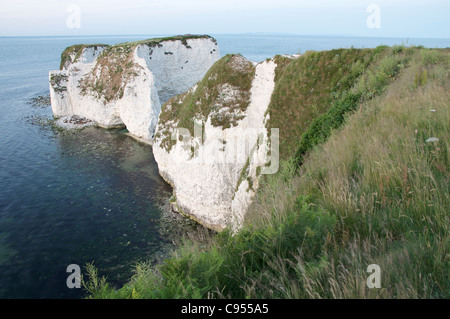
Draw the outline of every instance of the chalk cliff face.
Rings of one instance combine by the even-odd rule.
[[[274,133],[267,131],[268,108],[273,90],[276,64],[274,59],[257,64],[249,61],[239,55],[228,55],[220,59],[219,49],[215,40],[207,36],[184,36],[164,39],[156,39],[112,46],[102,45],[79,45],[67,48],[62,55],[60,70],[49,73],[51,99],[54,116],[68,127],[77,127],[78,123],[96,124],[108,128],[124,124],[133,137],[152,144],[155,159],[162,177],[174,187],[174,193],[171,202],[173,208],[210,228],[221,230],[228,226],[239,227],[258,187],[259,177],[277,164],[273,157]]]
[[[272,59],[255,65],[238,55],[228,55],[216,63],[199,83],[184,94],[168,101],[162,108],[153,145],[153,152],[161,174],[175,189],[171,204],[174,208],[213,229],[221,230],[228,226],[239,227],[258,186],[259,176],[269,159],[269,136],[264,124],[268,118],[266,113],[274,86],[274,72],[276,65]],[[172,139],[173,132],[179,132],[176,136]]]
[[[65,117],[80,116],[95,122],[100,126],[107,128],[116,126],[125,125],[130,133],[140,139],[151,142],[161,107],[169,98],[186,91],[202,78],[206,72],[220,56],[216,41],[208,36],[179,36],[170,38],[148,40],[111,46],[103,45],[79,45],[68,48],[62,55],[61,70],[53,71],[49,74],[52,109],[55,117]]]

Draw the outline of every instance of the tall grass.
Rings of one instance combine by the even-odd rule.
[[[310,51],[288,63],[283,58],[277,57],[276,82],[268,109],[270,118],[267,124],[268,128],[278,128],[280,132],[280,156],[284,161],[293,156],[296,150],[298,141],[314,119],[327,111],[331,104],[331,100],[348,91],[355,81],[372,61],[385,54],[385,47],[378,50],[364,49],[340,49],[318,52]],[[287,119],[296,125],[285,125]]]
[[[283,176],[273,177],[261,191],[259,202],[254,205],[252,217],[249,222],[256,223],[255,216],[259,214],[263,225],[271,215],[289,214],[288,210],[279,210],[270,198],[277,198],[279,194],[289,194],[290,198],[306,194],[310,196],[311,203],[333,213],[337,220],[336,226],[331,235],[330,244],[325,250],[321,266],[308,271],[308,260],[300,252],[291,260],[277,260],[271,273],[277,274],[276,268],[285,273],[286,278],[275,275],[270,280],[273,286],[289,290],[285,296],[323,298],[351,298],[356,297],[375,298],[421,298],[448,297],[450,289],[449,275],[449,165],[448,150],[450,114],[448,106],[449,96],[448,92],[449,54],[444,51],[414,50],[407,68],[399,73],[399,79],[390,85],[382,95],[360,105],[360,110],[349,117],[344,128],[333,133],[328,141],[309,152],[299,175],[286,182]],[[365,283],[367,276],[365,270],[368,264],[380,264],[383,276],[382,290],[369,290]],[[424,67],[430,75],[425,83],[419,87],[414,84],[415,74]],[[289,266],[297,272],[288,288],[282,283],[293,276],[285,271]],[[285,196],[280,196],[283,207],[291,200]],[[438,137],[440,142],[426,142],[431,137]],[[355,91],[363,86],[355,86]]]

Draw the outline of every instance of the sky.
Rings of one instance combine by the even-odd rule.
[[[280,33],[304,35],[321,35],[424,38],[450,38],[450,0],[444,0],[293,0],[171,0],[158,1],[150,0],[22,0],[0,0],[0,36],[52,36],[75,35],[137,35],[152,34],[156,35],[199,34],[273,33]]]

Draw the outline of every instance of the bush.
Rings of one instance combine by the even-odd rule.
[[[334,102],[327,112],[316,118],[311,124],[302,136],[300,142],[293,159],[296,166],[298,167],[302,165],[304,160],[304,155],[315,146],[326,141],[326,140],[331,134],[333,130],[339,128],[344,123],[345,115],[349,112],[355,110],[358,105],[360,95],[348,93],[342,98]]]

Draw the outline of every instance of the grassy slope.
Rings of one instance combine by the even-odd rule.
[[[286,159],[292,156],[295,151],[298,141],[305,130],[310,124],[313,119],[327,111],[330,99],[339,95],[350,88],[355,78],[359,76],[366,66],[384,50],[339,49],[335,50],[317,52],[309,51],[300,57],[288,63],[285,58],[277,57],[276,84],[268,110],[270,117],[268,128],[280,128],[280,158]],[[285,125],[287,120],[296,125]]]
[[[372,61],[357,72],[355,68],[347,74],[355,74],[347,88],[338,92],[326,89],[330,95],[311,99],[322,102],[320,115],[310,119],[310,126],[294,134],[301,136],[290,147],[279,173],[266,178],[248,217],[246,227],[233,236],[226,231],[214,236],[200,234],[194,239],[186,239],[167,261],[154,268],[145,263],[136,266],[136,274],[127,285],[116,291],[96,274],[94,267],[88,267],[89,277],[86,287],[93,298],[204,298],[208,297],[299,298],[449,298],[450,284],[449,276],[449,159],[450,115],[448,104],[450,55],[448,50],[394,47],[373,49]],[[381,289],[367,289],[368,264],[379,264],[382,272]],[[437,142],[426,141],[432,137],[439,138]],[[285,71],[292,67],[288,62]]]

